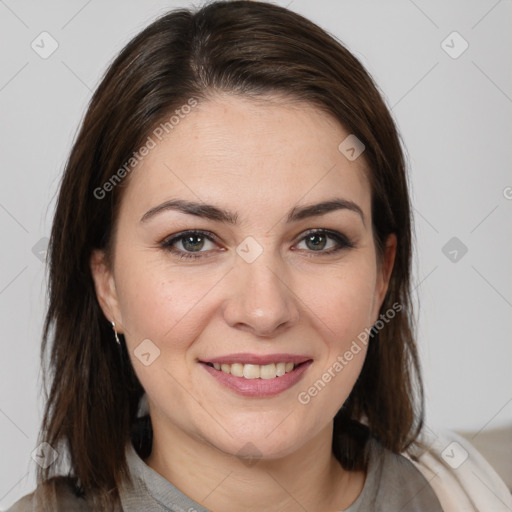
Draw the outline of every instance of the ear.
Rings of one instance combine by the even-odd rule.
[[[378,270],[375,293],[374,310],[374,321],[378,319],[378,314],[383,302],[389,286],[389,283],[393,268],[396,254],[397,244],[397,240],[396,235],[392,233],[388,237],[385,243],[384,252]]]
[[[115,322],[117,332],[122,333],[122,320],[117,293],[115,285],[115,281],[112,272],[107,264],[105,254],[103,250],[94,250],[90,259],[90,266],[91,272],[95,286],[96,295],[101,308],[106,318],[111,322]]]

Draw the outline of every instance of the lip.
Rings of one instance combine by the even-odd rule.
[[[261,355],[248,353],[237,353],[218,357],[199,360],[199,362],[204,363],[233,364],[237,363],[246,364],[264,365],[273,363],[286,362],[292,362],[298,365],[312,359],[312,357],[307,355],[302,355],[283,353]]]
[[[271,379],[247,379],[243,377],[236,377],[214,368],[201,361],[199,363],[206,371],[222,385],[240,395],[247,397],[256,397],[260,398],[274,396],[285,391],[295,385],[302,377],[312,363],[313,359],[303,360],[301,364],[291,371],[280,377],[276,377]],[[218,358],[210,362],[217,362],[222,363],[219,359],[224,359],[223,363],[228,364],[226,358]],[[250,363],[244,358],[244,362],[251,364],[266,364],[264,363]],[[294,362],[289,359],[284,359],[280,361]],[[272,359],[270,362],[276,361],[276,359]],[[270,356],[275,358],[275,355]]]

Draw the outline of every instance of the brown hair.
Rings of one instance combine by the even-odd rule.
[[[373,81],[360,63],[343,45],[312,22],[284,8],[259,1],[212,2],[196,11],[177,9],[159,18],[131,40],[109,67],[92,98],[69,157],[60,188],[49,245],[49,304],[43,333],[42,359],[49,385],[40,438],[68,456],[69,474],[76,479],[77,487],[102,510],[111,510],[118,501],[117,487],[126,475],[125,445],[132,438],[141,457],[151,451],[151,426],[149,418],[137,419],[138,406],[143,390],[135,375],[123,341],[120,351],[114,340],[112,329],[98,304],[89,264],[93,249],[103,249],[110,254],[119,203],[128,178],[99,200],[96,193],[140,147],[154,128],[191,97],[204,102],[217,91],[256,98],[280,92],[293,100],[308,102],[337,119],[350,132],[364,142],[371,186],[373,231],[379,260],[388,235],[395,232],[398,242],[396,258],[381,314],[398,302],[403,309],[383,330],[373,333],[364,366],[352,392],[334,419],[333,452],[346,469],[365,468],[363,444],[368,435],[376,436],[385,447],[397,453],[407,449],[417,438],[423,423],[423,395],[410,300],[411,220],[405,163],[396,127]],[[60,466],[56,464],[38,472],[38,483],[50,482]]]

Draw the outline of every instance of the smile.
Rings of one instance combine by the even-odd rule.
[[[269,356],[258,359],[266,359],[263,364],[257,364],[254,357],[250,357],[251,362],[243,362],[241,354],[234,358],[239,360],[233,363],[231,356],[231,362],[227,362],[225,357],[223,362],[219,358],[215,361],[199,361],[202,367],[219,383],[228,389],[244,396],[257,397],[269,397],[280,393],[288,389],[297,383],[312,363],[312,359],[297,356],[276,358],[276,362],[268,362]],[[296,359],[291,361],[288,359]]]

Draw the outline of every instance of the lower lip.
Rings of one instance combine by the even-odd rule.
[[[205,363],[200,363],[203,368],[219,382],[225,386],[241,395],[251,397],[267,397],[276,395],[290,388],[299,381],[312,362],[311,360],[298,366],[298,367],[282,376],[269,379],[247,379],[243,377],[238,377],[225,373],[210,366]]]

